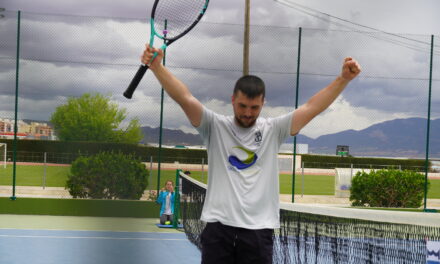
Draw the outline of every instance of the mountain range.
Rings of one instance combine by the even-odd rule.
[[[406,119],[396,119],[382,122],[361,130],[347,130],[336,133],[324,135],[314,139],[301,134],[297,136],[297,143],[304,144],[308,144],[309,153],[318,154],[336,154],[336,145],[345,145],[349,146],[350,154],[354,156],[375,156],[419,158],[424,158],[426,153],[427,119],[421,118],[408,118]],[[180,130],[166,129],[163,129],[163,139],[162,144],[167,145],[203,145],[199,135],[184,132]],[[431,158],[440,158],[440,119],[430,121],[430,136],[429,149]],[[141,127],[144,137],[141,143],[159,143],[159,128],[145,127]],[[287,144],[293,142],[293,136],[287,140]]]

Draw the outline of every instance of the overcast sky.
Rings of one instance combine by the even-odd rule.
[[[251,73],[262,76],[267,86],[267,100],[263,116],[274,116],[291,110],[295,103],[295,90],[298,35],[298,27],[303,27],[300,78],[299,103],[303,103],[313,94],[333,80],[338,74],[344,57],[352,56],[359,60],[363,68],[361,76],[350,85],[333,105],[305,128],[303,134],[312,137],[349,129],[362,129],[376,123],[397,118],[426,117],[427,109],[431,33],[437,36],[436,43],[440,43],[440,2],[436,0],[368,0],[307,0],[251,0]],[[56,106],[64,103],[69,96],[79,96],[86,92],[98,92],[111,95],[112,99],[127,110],[130,118],[138,117],[143,125],[158,126],[160,110],[160,88],[151,73],[146,75],[131,101],[121,96],[136,70],[140,54],[149,37],[148,19],[153,1],[128,0],[120,1],[96,0],[0,0],[0,7],[6,8],[5,16],[0,22],[0,117],[13,117],[15,86],[16,10],[22,10],[19,118],[49,120]],[[230,98],[233,84],[241,74],[244,0],[211,0],[207,13],[202,22],[189,35],[169,47],[167,55],[167,64],[175,74],[187,84],[195,95],[207,106],[222,113],[231,114]],[[165,97],[165,127],[194,131],[177,106]],[[440,44],[436,44],[432,89],[432,118],[440,118]],[[157,39],[156,46],[162,43]]]

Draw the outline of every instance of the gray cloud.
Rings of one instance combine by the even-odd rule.
[[[382,33],[347,32],[325,22],[289,9],[273,1],[253,0],[252,5],[252,22],[257,25],[251,28],[251,73],[259,75],[265,80],[267,88],[267,116],[292,109],[295,99],[298,33],[298,26],[303,26],[299,100],[300,104],[329,83],[339,74],[343,58],[349,55],[359,59],[364,71],[343,94],[344,101],[338,102],[334,111],[359,121],[355,126],[360,127],[397,116],[425,116],[427,106],[427,81],[429,70],[429,45],[422,43],[431,40],[429,35],[406,35],[402,38]],[[56,5],[51,1],[18,1],[6,1],[7,9],[23,9],[20,74],[20,118],[48,119],[53,110],[70,96],[79,96],[86,92],[97,92],[113,95],[113,99],[128,110],[130,117],[138,117],[144,125],[158,125],[160,101],[160,86],[151,73],[147,73],[131,101],[126,100],[121,94],[133,76],[138,66],[140,54],[149,37],[149,27],[144,16],[149,13],[150,3],[132,0],[116,3],[94,0],[85,4],[80,1],[65,1]],[[242,17],[243,1],[227,0],[223,1],[212,1],[205,20],[184,38],[170,46],[167,52],[167,64],[174,73],[187,84],[198,99],[214,108],[224,112],[228,109],[233,86],[237,78],[241,76],[242,58],[243,21]],[[11,10],[6,19],[0,20],[0,67],[0,113],[12,113],[15,90],[15,40],[16,21]],[[168,99],[166,108],[167,120],[166,127],[191,127],[178,107]],[[435,67],[433,75],[437,80],[433,82],[433,116],[440,117],[440,67]],[[365,19],[364,11],[358,9],[349,10],[348,16],[353,19]],[[330,123],[345,118],[328,113],[322,116]],[[310,134],[317,135],[327,131],[317,126]],[[321,9],[335,10],[331,5],[321,2]],[[42,15],[37,12],[68,14],[73,15]],[[162,42],[157,40],[156,47]]]

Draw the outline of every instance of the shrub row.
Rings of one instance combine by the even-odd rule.
[[[131,144],[96,142],[70,142],[56,141],[34,140],[18,140],[17,149],[20,153],[28,152],[33,154],[31,155],[22,154],[17,156],[17,161],[32,162],[43,162],[43,152],[48,153],[47,162],[54,163],[72,163],[78,156],[82,155],[86,156],[98,153],[104,151],[115,151],[136,156],[143,161],[149,161],[152,156],[154,162],[158,162],[160,150],[162,162],[172,162],[177,161],[188,164],[200,164],[203,158],[207,163],[207,153],[205,150],[181,149],[160,148],[154,147]],[[306,167],[321,168],[350,167],[352,163],[356,168],[370,168],[381,169],[383,165],[387,165],[391,168],[398,169],[404,169],[423,171],[425,165],[425,161],[420,159],[405,159],[371,158],[345,157],[322,155],[313,155],[306,154],[301,155]],[[8,143],[8,150],[12,151],[13,140],[0,139],[0,143]],[[10,151],[7,157],[12,159]]]
[[[80,156],[87,156],[96,154],[102,152],[108,152],[112,151],[119,152],[126,154],[130,154],[144,161],[150,161],[150,157],[153,157],[153,161],[157,163],[160,153],[162,162],[173,162],[177,160],[182,163],[193,164],[191,163],[199,164],[203,158],[207,161],[207,154],[205,150],[183,149],[176,149],[164,148],[160,149],[156,147],[119,143],[91,142],[57,141],[35,140],[18,140],[17,149],[17,161],[26,162],[44,162],[44,153],[47,153],[46,160],[49,163],[65,163],[70,164]],[[6,143],[8,147],[8,159],[12,160],[13,140],[4,139],[0,139],[0,143]]]
[[[375,169],[397,169],[406,170],[423,171],[425,166],[425,160],[419,159],[401,159],[383,158],[347,157],[319,155],[307,155],[302,155],[302,161],[305,165],[305,167],[321,168],[325,168],[346,167],[348,168],[352,166],[356,168]],[[388,167],[383,168],[384,165]],[[431,165],[429,162],[429,168]]]

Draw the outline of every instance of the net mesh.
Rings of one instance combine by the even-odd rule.
[[[200,218],[206,194],[206,185],[196,181],[191,178],[181,174],[181,186],[182,191],[181,202],[181,213],[183,225],[187,238],[195,245],[201,250],[200,236],[206,224],[200,220]]]
[[[166,36],[168,39],[172,39],[178,36],[188,29],[199,17],[204,8],[206,4],[206,0],[163,0],[158,2],[155,13],[154,18],[155,24],[154,22],[155,31],[162,36],[165,35],[165,28],[166,30]],[[167,24],[165,26],[165,20]]]
[[[282,204],[280,214],[280,228],[274,231],[274,263],[412,263],[426,263],[427,241],[433,241],[440,240],[440,223],[438,215],[417,213],[402,212],[378,211],[373,213],[369,210],[342,208],[322,208],[303,205]],[[201,250],[200,235],[205,225],[200,219],[207,186],[181,174],[182,184],[182,201],[181,206],[184,229],[189,240]],[[311,212],[305,212],[312,207]],[[380,219],[380,221],[375,221],[371,219]]]

